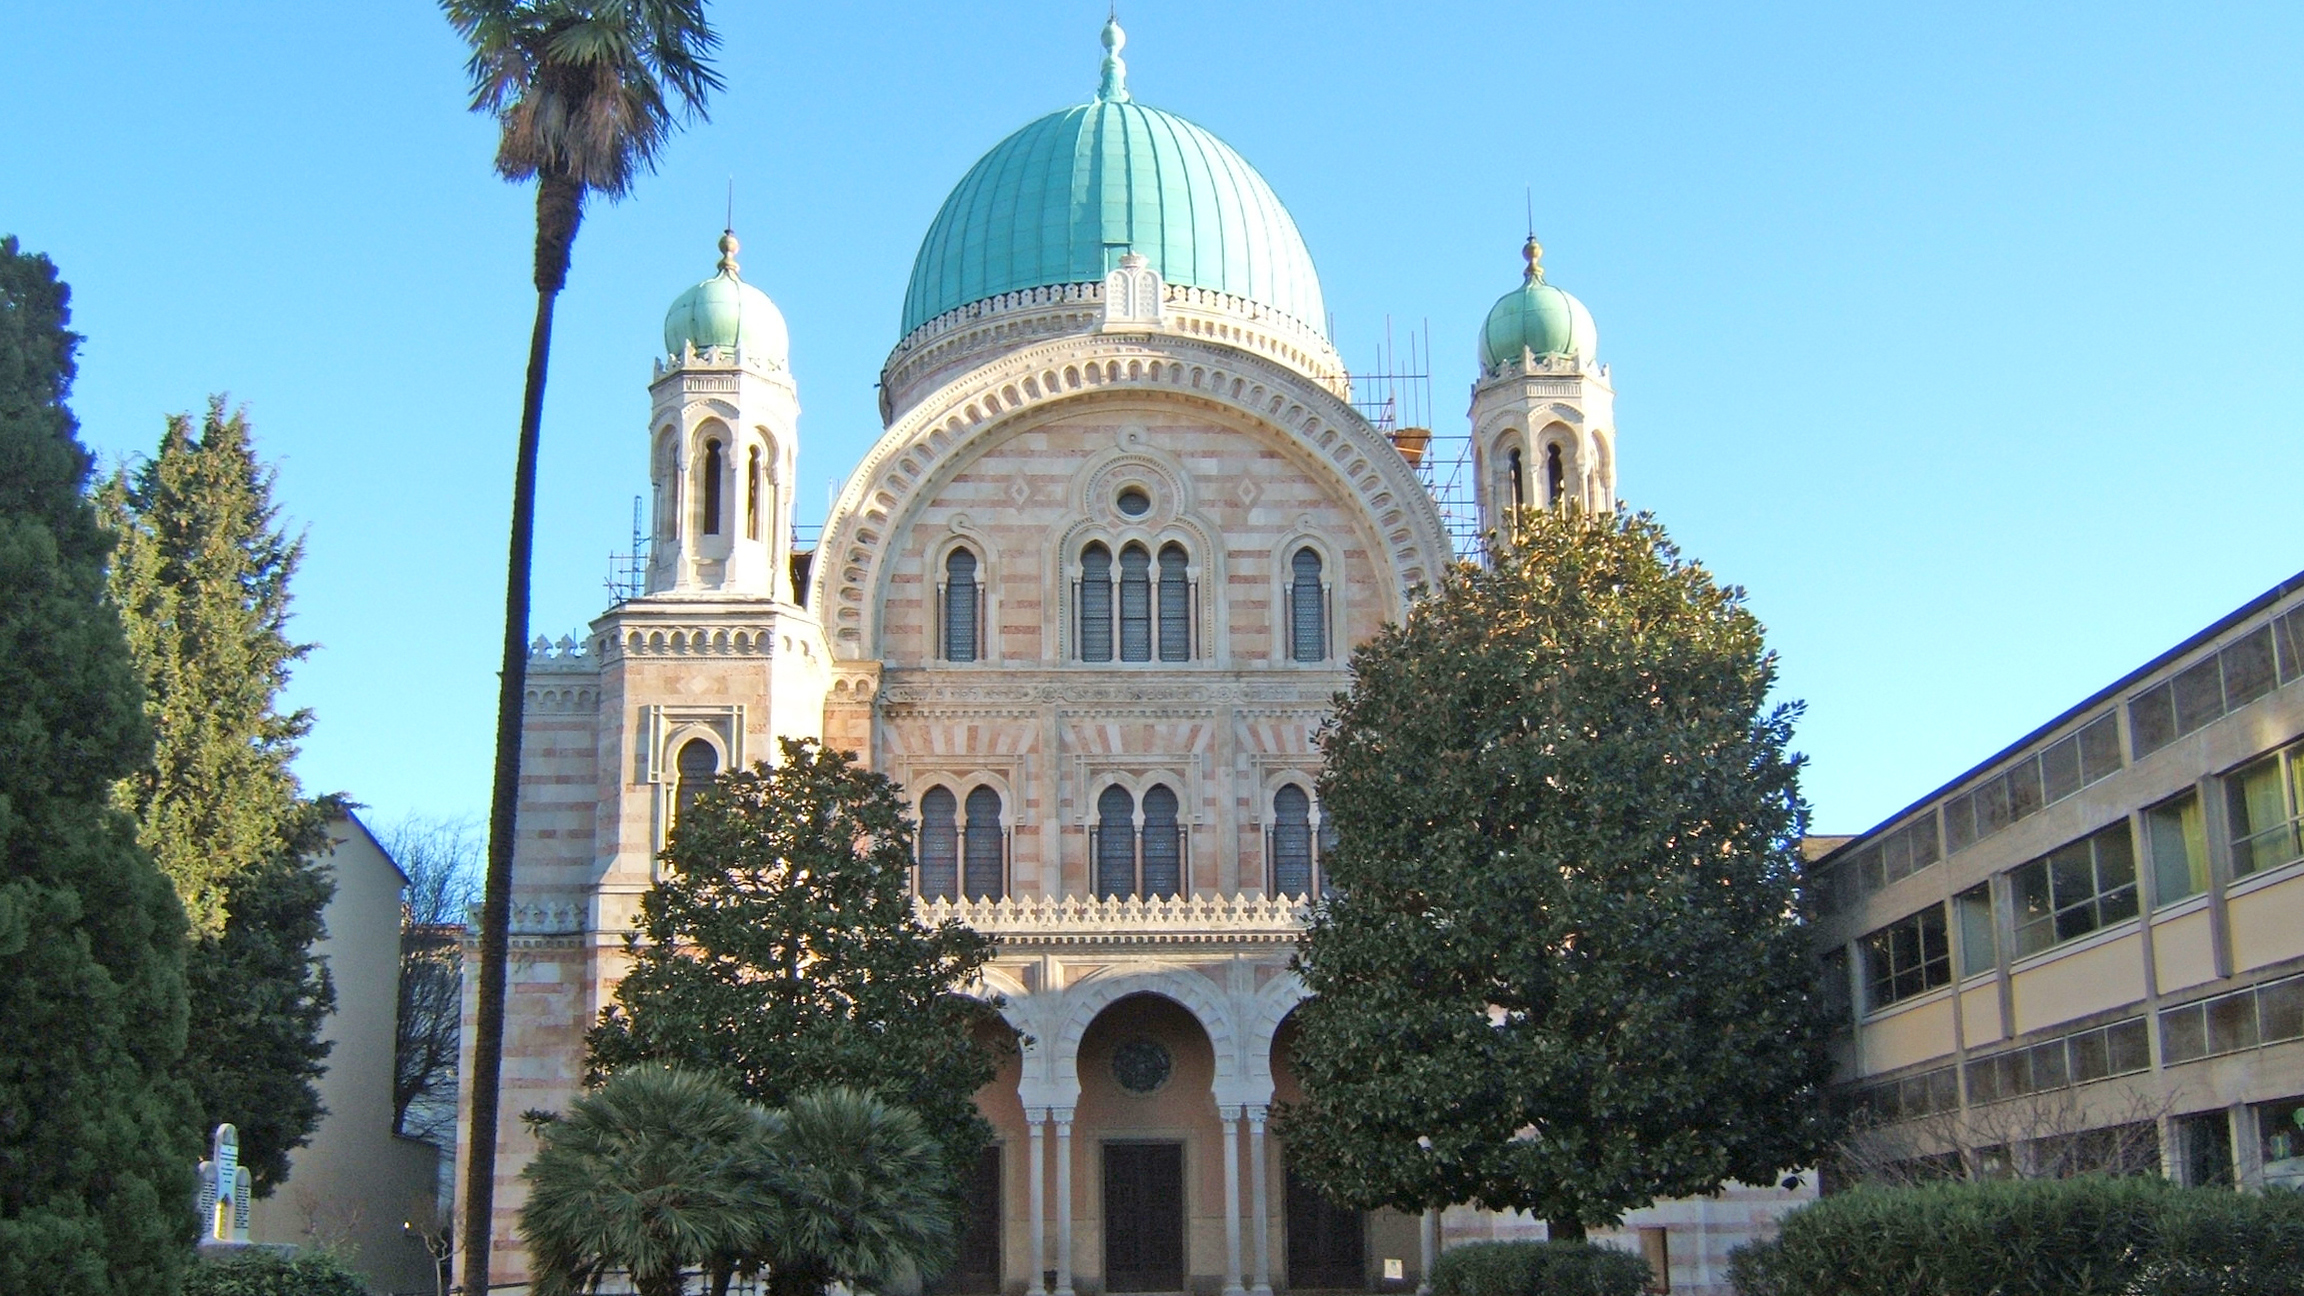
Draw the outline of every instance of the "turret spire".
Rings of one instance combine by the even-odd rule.
[[[1121,103],[1131,101],[1125,84],[1126,66],[1120,52],[1126,41],[1125,33],[1116,20],[1116,9],[1102,29],[1101,42],[1106,52],[1102,64],[1102,77],[1097,96],[1099,101]]]

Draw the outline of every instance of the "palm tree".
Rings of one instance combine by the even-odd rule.
[[[687,1272],[754,1249],[770,1216],[767,1136],[774,1126],[767,1115],[716,1081],[652,1064],[620,1072],[541,1129],[540,1149],[523,1173],[531,1188],[520,1217],[520,1234],[530,1251],[536,1296],[563,1296],[596,1290],[603,1278],[622,1269],[642,1296],[680,1296]]]
[[[955,1235],[955,1222],[941,1150],[916,1113],[853,1088],[835,1087],[796,1094],[766,1137],[773,1180],[766,1252],[774,1296],[818,1296],[834,1280],[860,1290],[882,1290],[906,1271],[933,1274],[948,1262]]]
[[[477,955],[478,969],[464,1223],[464,1284],[472,1292],[487,1291],[513,850],[525,667],[537,453],[554,305],[566,278],[572,244],[589,194],[619,199],[654,162],[683,118],[703,118],[707,94],[722,84],[706,57],[718,42],[704,19],[703,0],[441,0],[446,17],[469,44],[473,111],[494,115],[501,127],[495,167],[506,180],[538,182],[533,278],[538,297],[525,382],[513,499],[488,850]]]

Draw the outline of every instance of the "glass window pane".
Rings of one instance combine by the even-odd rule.
[[[1931,812],[1907,826],[1904,830],[1911,844],[1912,859],[1915,870],[1931,865],[1941,858],[1937,839],[1935,814]]]
[[[2204,820],[2197,795],[2189,793],[2147,811],[2156,903],[2165,904],[2205,891],[2207,879]]]
[[[1112,594],[1110,553],[1100,544],[1091,544],[1083,551],[1079,630],[1080,656],[1083,661],[1101,662],[1112,660]]]
[[[2254,1109],[2260,1134],[2264,1181],[2266,1188],[2304,1189],[2304,1098],[2290,1098],[2258,1105]]]
[[[2258,987],[2260,1035],[2265,1042],[2304,1038],[2304,976]]]
[[[2092,899],[2095,893],[2094,877],[2088,841],[2081,841],[2058,849],[2047,857],[2053,907],[2060,911]]]
[[[2035,1046],[2029,1050],[2032,1088],[2037,1091],[2064,1086],[2069,1081],[2064,1040],[2056,1040]]]
[[[2205,1056],[2207,1052],[2203,1008],[2195,1004],[2161,1013],[2164,1056],[2169,1063],[2188,1061]]]
[[[2219,666],[2216,657],[2208,657],[2181,673],[2172,681],[2177,734],[2188,734],[2214,720],[2223,712],[2223,698]]]
[[[2038,762],[2031,760],[2025,760],[2009,770],[2006,777],[2009,785],[2011,820],[2021,819],[2037,811],[2045,803]]]
[[[1004,862],[1005,842],[999,794],[989,787],[980,786],[970,792],[966,802],[967,820],[965,831],[965,891],[970,899],[995,899],[1005,894]]]
[[[2141,757],[2166,745],[2176,737],[2172,691],[2169,685],[2161,684],[2139,695],[2129,703],[2132,746],[2136,755]]]
[[[2253,1047],[2258,1043],[2256,1012],[2256,995],[2252,992],[2243,992],[2209,1001],[2207,1005],[2207,1032],[2208,1048],[2211,1053],[2225,1053]]]
[[[2053,744],[2042,753],[2041,764],[2043,791],[2046,801],[2052,803],[2074,794],[2082,786],[2079,741],[2076,735]]]
[[[2121,767],[2116,715],[2108,711],[2082,729],[2078,736],[2079,740],[2083,783],[2093,783],[2118,771]]]
[[[1964,794],[1947,802],[1944,807],[1944,828],[1947,850],[1955,854],[1976,841],[1972,795]]]
[[[1969,1063],[1967,1069],[1970,1102],[1979,1104],[1996,1101],[2000,1096],[1997,1086],[1997,1069],[1989,1059]]]
[[[2125,821],[2110,826],[2090,839],[2095,852],[2099,892],[2108,892],[2133,884],[2135,878],[2135,862],[2130,831]]]
[[[976,661],[978,596],[977,561],[973,553],[965,549],[956,549],[948,556],[946,570],[945,603],[943,618],[945,630],[944,657],[953,662]]]
[[[1948,925],[1943,905],[1932,905],[1919,915],[1924,983],[1931,988],[1949,983],[1950,978],[1950,946]]]
[[[1997,962],[1993,909],[1989,884],[1972,888],[1956,898],[1959,920],[1962,976],[1971,976],[1992,970]]]
[[[2150,1062],[2146,1022],[2140,1017],[2108,1027],[2105,1032],[2110,1075],[2120,1075],[2148,1069]]]
[[[2235,874],[2245,875],[2286,862],[2279,831],[2286,821],[2286,805],[2281,786],[2278,758],[2269,757],[2234,774],[2226,780],[2233,839],[2233,865]]]
[[[925,792],[920,801],[921,822],[918,843],[920,873],[919,888],[921,896],[931,899],[954,899],[959,895],[958,857],[957,798],[949,789],[939,786]]]
[[[1276,894],[1287,896],[1308,896],[1312,885],[1312,832],[1309,815],[1309,797],[1300,787],[1289,785],[1279,789],[1274,798],[1274,886]]]
[[[1291,659],[1301,662],[1320,661],[1326,658],[1325,611],[1322,584],[1322,563],[1318,554],[1310,548],[1298,549],[1291,561]]]
[[[1129,792],[1117,784],[1106,788],[1097,801],[1098,821],[1095,838],[1096,860],[1096,893],[1103,897],[1117,897],[1135,894],[1134,823],[1134,801]]]
[[[2103,1078],[2110,1074],[2110,1069],[2106,1035],[2100,1031],[2090,1031],[2070,1038],[2071,1079],[2076,1083],[2084,1083]]]
[[[2226,709],[2235,708],[2266,694],[2275,686],[2275,664],[2271,627],[2267,625],[2226,647],[2219,655],[2223,671]]]
[[[1995,778],[1978,787],[1974,793],[1979,836],[1986,836],[2005,828],[2012,820],[2009,790],[2006,778]]]
[[[1913,871],[1910,854],[1910,839],[1905,833],[1895,832],[1885,836],[1880,845],[1884,882],[1891,884],[1908,876]]]
[[[1161,661],[1176,662],[1188,660],[1190,656],[1190,606],[1186,556],[1182,548],[1172,544],[1163,548],[1159,557],[1159,655]]]
[[[2279,663],[2279,678],[2283,683],[2304,677],[2304,607],[2285,614],[2274,623]]]

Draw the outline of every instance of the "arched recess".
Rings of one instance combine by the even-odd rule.
[[[1227,1000],[1206,977],[1185,968],[1145,968],[1091,979],[1064,992],[1064,1007],[1050,1047],[1050,1101],[1065,1105],[1076,1104],[1080,1093],[1078,1057],[1082,1040],[1096,1017],[1117,1000],[1135,994],[1151,994],[1176,1002],[1194,1016],[1210,1039],[1215,1061],[1214,1097],[1218,1104],[1254,1101],[1237,1096],[1243,1091],[1241,1036]]]
[[[1260,428],[1281,448],[1329,482],[1341,499],[1353,500],[1393,616],[1403,613],[1408,590],[1432,582],[1451,553],[1435,504],[1397,450],[1342,399],[1269,362],[1217,344],[1192,340],[1069,335],[966,372],[900,416],[853,473],[828,521],[810,605],[823,609],[835,659],[868,660],[880,652],[879,616],[892,568],[917,514],[979,448],[1012,429],[1018,416],[1053,417],[1075,402],[1155,396],[1238,426]],[[1084,386],[1025,382],[1026,378],[1102,364],[1104,379]],[[1121,376],[1129,360],[1141,361],[1140,376]]]
[[[1246,1007],[1243,1025],[1245,1061],[1241,1076],[1242,1092],[1252,1095],[1238,1101],[1270,1104],[1274,1089],[1271,1061],[1274,1041],[1283,1020],[1310,996],[1301,978],[1291,971],[1283,971],[1259,989]]]

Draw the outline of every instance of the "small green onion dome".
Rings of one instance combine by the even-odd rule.
[[[1526,265],[1524,283],[1497,300],[1486,317],[1479,340],[1480,357],[1484,372],[1494,370],[1498,365],[1519,360],[1524,350],[1537,356],[1573,356],[1590,363],[1597,355],[1597,329],[1588,311],[1574,296],[1545,282],[1541,264],[1542,246],[1531,236],[1523,249]]]
[[[700,350],[710,347],[740,348],[748,358],[782,368],[789,357],[788,328],[779,310],[765,293],[741,280],[736,255],[739,245],[731,230],[725,232],[718,243],[722,254],[716,275],[684,291],[667,311],[664,328],[665,351],[676,356],[690,345]]]

